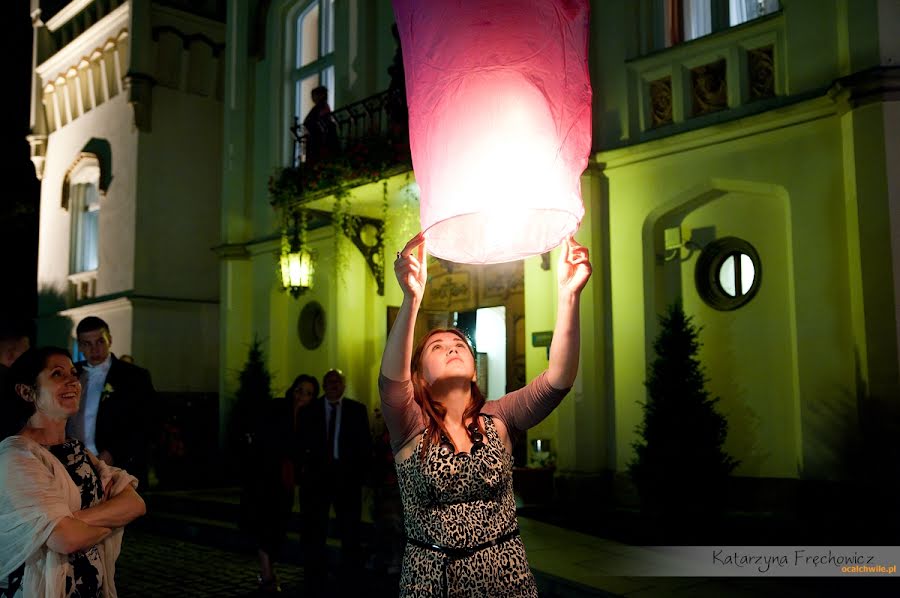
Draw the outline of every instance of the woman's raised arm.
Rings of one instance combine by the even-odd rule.
[[[399,312],[388,336],[382,360],[381,369],[382,375],[391,380],[402,381],[410,379],[410,366],[416,317],[424,292],[427,277],[426,256],[423,233],[420,232],[407,243],[394,262],[394,272],[403,292],[403,298]]]
[[[580,295],[591,275],[592,270],[587,249],[570,238],[562,244],[558,266],[558,301],[556,321],[549,354],[548,381],[555,389],[564,389],[572,386],[577,375],[580,350]]]

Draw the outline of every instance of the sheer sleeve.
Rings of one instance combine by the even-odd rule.
[[[22,437],[13,436],[6,439],[0,446],[0,470],[5,478],[0,486],[0,575],[4,579],[45,544],[59,521],[72,514],[64,486],[54,478],[54,471],[33,452]]]
[[[523,431],[533,427],[547,417],[559,404],[568,393],[570,389],[557,389],[552,386],[547,379],[547,372],[544,371],[530,383],[524,387],[510,393],[495,401],[488,401],[483,408],[483,413],[500,418],[510,430]]]
[[[411,381],[394,381],[379,373],[379,389],[384,420],[390,435],[392,451],[395,453],[425,428],[424,419],[420,407],[415,403]]]
[[[126,487],[130,486],[136,490],[138,487],[138,479],[123,469],[108,465],[100,459],[94,458],[94,463],[98,469],[99,474],[103,488],[109,487],[109,495],[104,497],[106,499],[114,497],[121,493]],[[111,486],[108,485],[112,482]]]

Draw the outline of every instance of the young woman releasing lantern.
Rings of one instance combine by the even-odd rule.
[[[404,558],[400,592],[403,597],[448,596],[538,596],[518,530],[512,487],[512,436],[539,423],[559,404],[576,378],[579,355],[579,297],[592,272],[587,250],[570,238],[562,245],[558,271],[558,310],[548,368],[527,386],[488,403],[476,385],[474,354],[463,333],[455,329],[440,329],[430,332],[413,351],[414,326],[427,279],[424,237],[421,232],[400,251],[393,267],[404,296],[401,307],[387,340],[379,380],[384,418],[389,430],[402,495],[408,544]]]

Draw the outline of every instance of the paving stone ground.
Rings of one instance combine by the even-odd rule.
[[[122,552],[117,562],[116,583],[119,595],[123,598],[150,598],[179,597],[187,598],[252,597],[261,595],[257,592],[257,562],[255,553],[234,551],[160,535],[137,526],[126,531]],[[303,595],[303,567],[288,563],[278,563],[277,570],[282,589],[280,596],[287,598]],[[396,580],[378,577],[365,571],[355,582],[365,588],[364,596],[377,598],[396,595]],[[357,590],[332,591],[333,596],[363,595]]]
[[[126,530],[122,552],[117,562],[116,583],[119,595],[124,598],[161,597],[247,597],[256,596],[257,561],[253,553],[240,553],[171,538],[138,528]],[[299,596],[303,577],[301,566],[280,563],[278,570],[285,596]]]

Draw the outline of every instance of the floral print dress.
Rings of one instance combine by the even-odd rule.
[[[85,509],[99,504],[103,498],[103,490],[98,472],[90,460],[83,444],[77,439],[71,438],[60,444],[47,447],[50,452],[61,462],[80,491],[81,497],[81,508]],[[66,571],[66,598],[98,598],[102,595],[103,581],[103,567],[101,549],[96,545],[88,549],[70,554]]]

